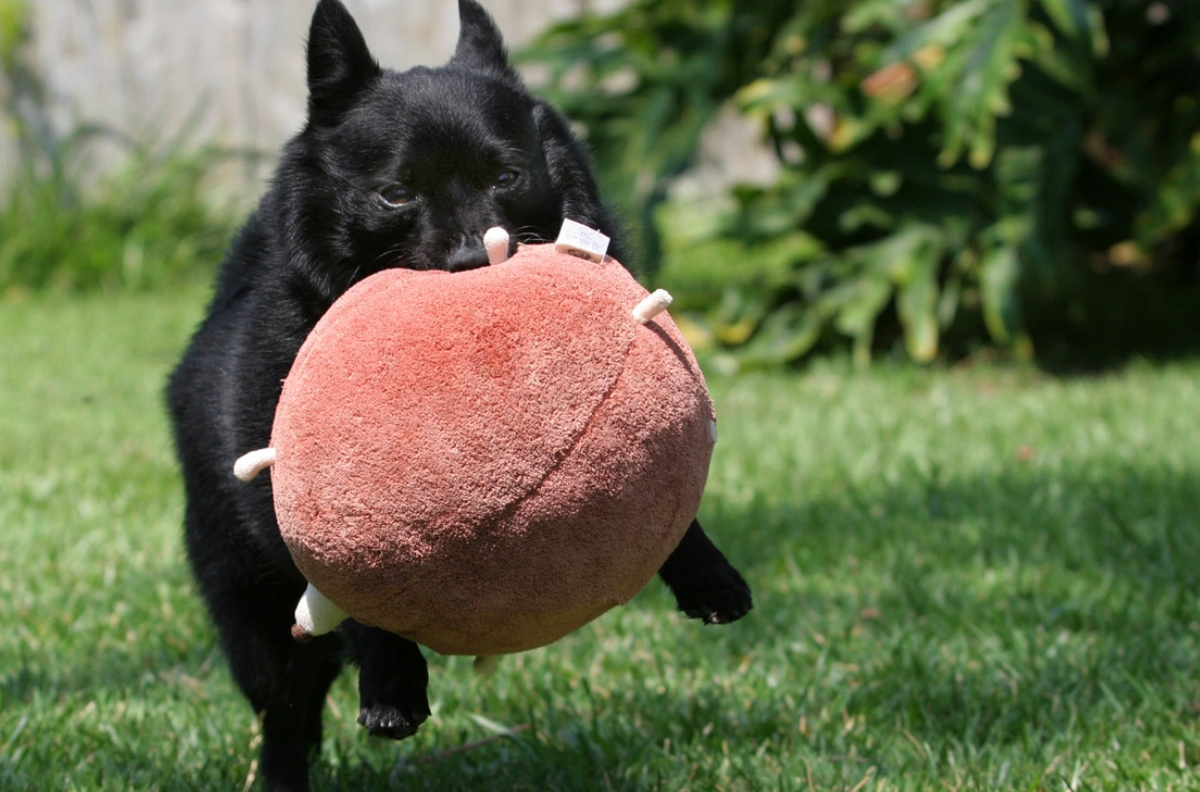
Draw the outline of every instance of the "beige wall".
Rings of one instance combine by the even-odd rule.
[[[36,70],[46,81],[55,128],[60,136],[85,123],[97,123],[133,140],[167,142],[181,138],[190,145],[212,144],[259,154],[253,158],[239,159],[222,171],[223,181],[238,198],[254,197],[273,166],[273,152],[302,125],[305,105],[304,43],[315,0],[28,0],[34,13],[31,55]],[[451,56],[458,29],[456,0],[344,0],[358,21],[374,53],[384,66],[401,69],[420,64],[440,65]],[[680,184],[686,192],[705,194],[734,180],[768,180],[776,165],[758,141],[760,133],[729,113],[708,135],[697,171]],[[482,0],[499,24],[511,48],[520,47],[556,19],[566,18],[586,10],[604,11],[619,6],[623,0]],[[15,153],[10,124],[0,123],[0,185],[14,167]],[[100,165],[110,164],[121,152],[119,145],[99,147]]]

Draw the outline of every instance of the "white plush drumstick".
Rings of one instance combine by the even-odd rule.
[[[276,458],[276,449],[268,447],[247,453],[236,460],[233,471],[235,476],[243,482],[248,482],[254,479],[261,471],[274,465]]]
[[[653,318],[667,309],[673,301],[672,297],[666,290],[658,289],[642,300],[633,310],[632,314],[635,320],[642,324],[646,324]]]
[[[294,639],[302,642],[314,637],[330,632],[348,618],[349,614],[331,601],[310,583],[299,601],[294,613],[295,623],[291,631]]]
[[[492,227],[484,235],[484,243],[490,265],[495,265],[505,262],[509,257],[509,235],[503,227]]]

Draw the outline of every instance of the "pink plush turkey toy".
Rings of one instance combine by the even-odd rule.
[[[268,448],[245,455],[234,471],[246,481],[270,465],[275,508],[282,536],[309,585],[297,609],[297,638],[330,631],[346,617],[402,635],[443,654],[495,655],[526,650],[553,642],[638,593],[673,551],[698,510],[716,434],[714,412],[702,374],[680,332],[664,309],[671,299],[664,291],[649,295],[617,261],[587,252],[588,242],[521,246],[510,259],[507,234],[493,228],[485,238],[492,266],[460,273],[390,269],[366,278],[337,301],[308,336],[284,384]]]

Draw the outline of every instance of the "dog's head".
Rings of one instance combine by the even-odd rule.
[[[503,226],[513,241],[553,240],[565,216],[615,235],[611,219],[600,203],[587,159],[562,118],[548,104],[530,95],[509,63],[501,36],[488,14],[473,0],[459,0],[461,30],[455,54],[445,66],[397,72],[381,68],[372,56],[358,26],[339,0],[321,0],[313,17],[307,53],[309,99],[307,127],[287,146],[274,187],[284,210],[279,212],[292,261],[323,291],[334,297],[361,277],[387,267],[462,270],[483,266],[488,262],[481,238],[488,227]]]

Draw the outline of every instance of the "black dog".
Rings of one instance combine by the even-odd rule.
[[[360,665],[360,722],[373,734],[394,738],[411,736],[428,715],[426,660],[414,642],[349,621],[335,633],[301,644],[291,640],[292,612],[306,584],[281,540],[274,516],[269,476],[244,485],[231,474],[237,456],[267,445],[280,387],[301,344],[318,319],[347,288],[371,273],[389,267],[465,270],[488,264],[482,240],[486,228],[503,225],[515,242],[552,240],[566,217],[618,236],[613,216],[600,204],[585,154],[556,110],[527,93],[511,66],[491,17],[473,0],[459,0],[461,32],[454,56],[445,67],[396,73],[379,68],[351,16],[337,0],[321,0],[314,14],[307,49],[309,101],[307,126],[285,147],[271,187],[236,240],[217,278],[209,311],[169,383],[168,397],[186,489],[185,533],[189,559],[239,686],[263,719],[261,769],[270,790],[307,790],[307,763],[320,742],[323,700],[345,657]],[[694,522],[660,573],[685,613],[713,624],[735,621],[751,608],[750,591],[740,576]]]

